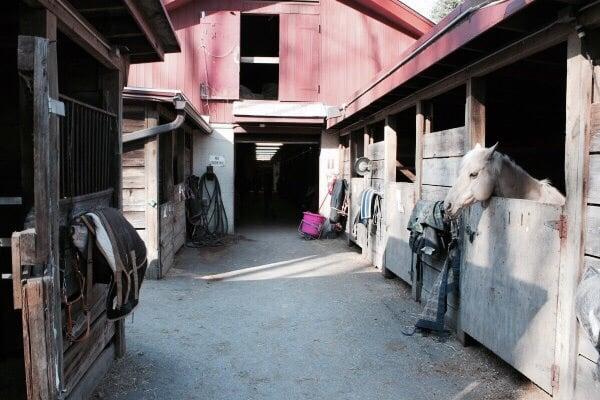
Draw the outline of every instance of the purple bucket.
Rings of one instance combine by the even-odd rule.
[[[303,212],[303,218],[298,229],[301,235],[306,236],[313,238],[319,238],[320,236],[322,227],[326,217],[322,216],[322,215],[309,212]]]

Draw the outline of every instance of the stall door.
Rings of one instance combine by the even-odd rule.
[[[240,35],[240,13],[236,11],[218,11],[209,13],[201,19],[200,23],[194,33],[198,32],[200,44],[197,55],[198,61],[194,59],[194,52],[188,52],[191,59],[185,60],[186,65],[197,65],[197,73],[200,78],[201,87],[191,88],[191,92],[199,90],[203,98],[230,100],[239,100],[239,82],[240,70],[239,57]]]
[[[386,228],[384,256],[385,267],[403,280],[408,283],[412,283],[411,274],[411,266],[412,254],[409,244],[409,233],[407,226],[413,209],[415,204],[415,188],[413,183],[394,182],[386,185],[385,200]]]
[[[493,198],[487,207],[475,205],[465,212],[465,227],[463,263],[461,273],[461,297],[460,316],[463,330],[507,362],[547,392],[552,394],[552,373],[555,351],[558,282],[561,241],[559,230],[563,207],[522,200],[499,198]]]

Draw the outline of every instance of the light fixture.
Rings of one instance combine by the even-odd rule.
[[[265,147],[263,146],[270,147],[279,147],[283,146],[283,143],[279,143],[263,142],[259,142],[255,144],[257,145],[255,146],[260,147]]]

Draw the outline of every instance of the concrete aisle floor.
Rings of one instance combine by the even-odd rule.
[[[540,391],[491,354],[478,346],[464,348],[452,338],[443,343],[431,337],[402,335],[401,330],[415,321],[421,307],[410,299],[410,289],[397,280],[387,280],[342,241],[302,241],[291,226],[241,228],[238,243],[218,249],[182,249],[175,268],[163,281],[145,281],[140,306],[127,322],[127,357],[118,361],[97,389],[93,398],[116,399],[362,399],[530,399],[545,398]]]

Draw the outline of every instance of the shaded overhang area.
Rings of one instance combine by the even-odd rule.
[[[236,141],[243,142],[250,142],[258,140],[272,141],[277,136],[277,142],[289,143],[314,143],[314,135],[320,135],[324,129],[328,108],[323,103],[315,102],[286,102],[255,100],[246,100],[233,102],[234,128],[236,135]],[[312,138],[307,139],[308,135]]]
[[[127,54],[130,63],[140,63],[160,61],[164,60],[164,54],[177,52],[181,51],[180,45],[169,18],[161,0],[48,0],[26,0],[28,4],[34,7],[42,7],[56,15],[59,29],[109,68],[121,69],[119,55]]]
[[[482,76],[516,60],[536,53],[552,45],[564,41],[570,33],[575,32],[577,10],[583,7],[582,3],[595,3],[566,0],[467,0],[409,48],[392,68],[381,72],[365,87],[356,92],[327,119],[327,128],[332,131],[348,130],[382,118],[387,114],[412,106],[424,93],[431,97],[435,96],[465,83],[469,75]]]
[[[130,101],[143,102],[152,102],[159,103],[167,107],[173,114],[174,122],[180,115],[181,124],[186,123],[203,134],[210,134],[214,131],[209,122],[209,117],[201,115],[198,111],[185,95],[182,91],[173,89],[153,89],[133,87],[125,87],[123,91],[123,98],[124,102]]]

